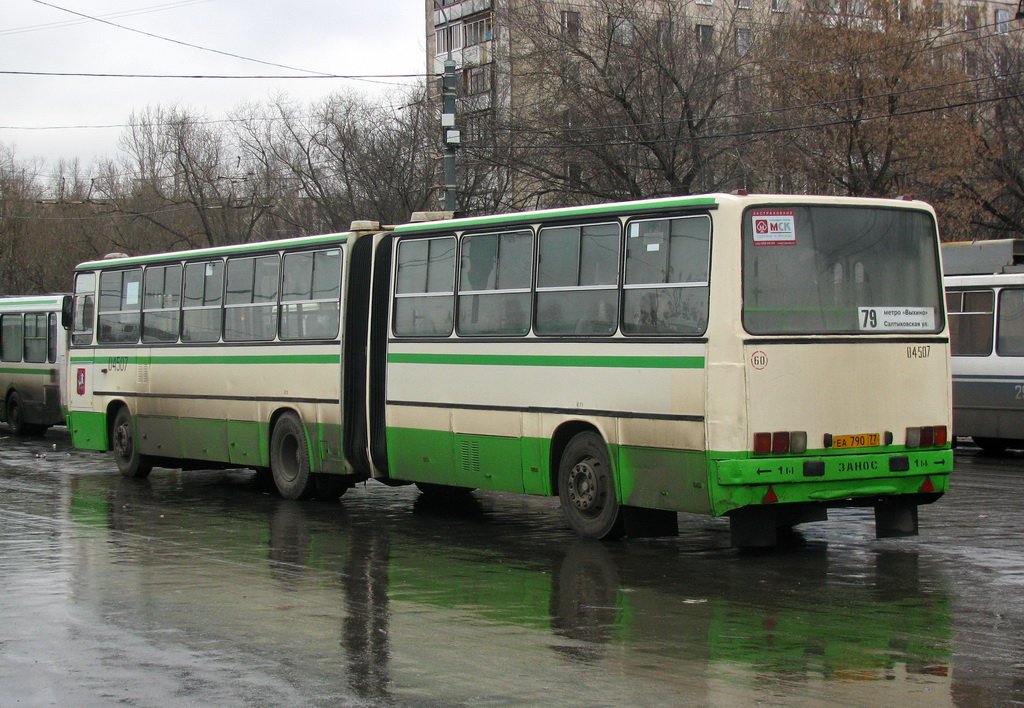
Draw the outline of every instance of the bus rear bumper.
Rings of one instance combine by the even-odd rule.
[[[903,449],[893,452],[812,456],[764,457],[750,457],[734,459],[722,459],[714,461],[713,480],[716,485],[723,488],[751,485],[797,485],[825,495],[836,493],[838,498],[844,494],[836,485],[858,487],[865,485],[904,488],[900,481],[908,478],[934,475],[947,477],[952,470],[953,458],[951,448],[940,449],[918,450]]]
[[[947,491],[952,464],[952,451],[947,448],[919,451],[902,450],[897,452],[809,457],[788,457],[717,460],[712,463],[710,498],[714,515],[729,515],[735,545],[746,546],[774,545],[776,529],[826,519],[828,508],[871,507],[875,509],[877,537],[916,535],[917,531],[917,506],[935,501]]]

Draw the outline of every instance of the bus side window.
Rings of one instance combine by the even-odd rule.
[[[47,313],[31,313],[25,315],[24,330],[24,361],[35,363],[45,363],[47,358]]]
[[[623,329],[626,334],[662,334],[701,335],[707,327],[711,221],[707,216],[666,219],[637,220],[629,223],[627,233],[624,295]]]
[[[182,265],[176,264],[167,266],[151,266],[146,268],[144,279],[144,291],[142,325],[142,342],[177,342],[179,334],[180,312],[182,285]]]
[[[49,313],[48,318],[47,341],[47,361],[50,363],[56,363],[57,359],[57,355],[58,317],[57,313]]]
[[[185,342],[217,342],[220,338],[222,313],[221,308],[223,289],[223,260],[189,263],[185,267],[181,339]]]
[[[955,290],[947,293],[947,312],[950,331],[951,351],[952,356],[989,356],[992,352],[994,313],[994,292],[988,288],[983,290]]]
[[[533,235],[531,231],[519,231],[467,236],[463,238],[463,253],[459,277],[458,316],[458,331],[460,335],[524,335],[529,332],[530,326]]]
[[[996,349],[998,355],[1016,357],[1024,356],[1024,288],[1002,288],[999,293],[998,332]]]
[[[72,342],[77,345],[92,345],[93,332],[95,289],[96,278],[95,273],[79,273],[75,281],[75,291],[73,305],[72,328]]]
[[[610,335],[615,332],[618,320],[619,228],[617,223],[580,226],[552,227],[539,230],[536,332],[545,335]]]
[[[0,332],[2,332],[2,343],[0,343],[0,359],[6,362],[22,362],[23,336],[23,314],[4,314],[0,319]]]
[[[407,239],[400,242],[398,249],[394,307],[394,331],[396,336],[450,336],[454,325],[454,295],[456,240],[452,235],[440,238]]]
[[[284,255],[280,339],[332,339],[338,336],[340,318],[341,248],[321,251],[289,253]]]
[[[141,268],[127,270],[107,271],[100,274],[100,297],[97,340],[101,343],[138,343],[140,336],[141,308]]]
[[[266,256],[229,259],[227,264],[225,298],[224,341],[268,341],[274,339],[277,333],[279,268],[280,256]]]

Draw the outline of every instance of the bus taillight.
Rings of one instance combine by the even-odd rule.
[[[778,431],[772,433],[762,432],[754,434],[753,447],[754,454],[785,454],[790,453],[801,454],[807,451],[807,435],[805,431]]]
[[[910,448],[944,446],[948,441],[948,435],[947,426],[942,425],[938,426],[927,426],[907,428],[906,443],[906,447]]]

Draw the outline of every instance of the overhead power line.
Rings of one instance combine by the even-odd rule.
[[[371,75],[349,74],[330,74],[326,73],[291,75],[223,75],[201,74],[134,74],[112,73],[74,72],[51,72],[8,70],[0,70],[0,75],[13,75],[55,77],[88,78],[131,78],[154,79],[204,79],[227,80],[241,79],[246,80],[292,80],[315,79],[335,79],[358,80],[390,79],[434,77],[438,74],[383,74]]]
[[[126,26],[98,17],[89,15],[66,8],[41,0],[31,0],[35,3],[89,20],[159,40],[203,51],[286,70],[328,76],[327,72],[299,68],[258,59],[198,45]]]
[[[179,0],[175,2],[100,15],[102,19],[129,17],[176,9],[183,7],[210,2],[212,0]],[[80,19],[78,20],[70,20],[18,27],[0,31],[0,36],[5,36],[73,26],[93,21],[89,19]]]

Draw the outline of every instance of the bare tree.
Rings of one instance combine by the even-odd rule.
[[[742,178],[742,158],[736,151],[734,116],[740,99],[735,90],[750,69],[754,50],[769,18],[737,13],[734,8],[720,5],[684,10],[682,3],[592,0],[577,10],[564,10],[548,4],[518,3],[509,11],[510,43],[514,48],[510,61],[513,105],[503,107],[507,117],[505,152],[498,152],[492,161],[520,174],[519,189],[525,192],[525,201],[547,204],[636,198],[733,188]],[[469,149],[479,159],[487,159],[490,146]]]
[[[763,131],[777,136],[768,147],[779,169],[793,173],[806,191],[864,196],[895,196],[905,193],[937,201],[947,230],[958,233],[970,219],[973,207],[960,185],[964,172],[969,171],[981,146],[975,124],[976,110],[964,90],[970,83],[960,67],[960,48],[941,32],[940,5],[927,3],[913,7],[899,0],[842,1],[813,3],[779,38],[771,55],[764,58]]]

